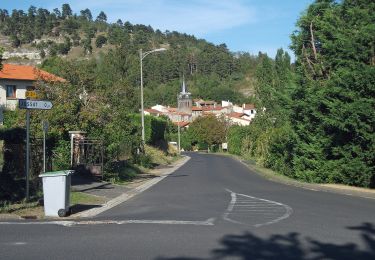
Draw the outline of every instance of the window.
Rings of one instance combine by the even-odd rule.
[[[28,91],[35,91],[35,87],[33,86],[27,86],[26,89]]]
[[[6,97],[9,98],[16,98],[16,86],[14,85],[7,85],[6,88]]]

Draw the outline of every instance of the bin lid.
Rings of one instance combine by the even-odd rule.
[[[39,175],[39,177],[53,177],[62,176],[66,176],[70,175],[74,173],[74,170],[62,170],[62,171],[46,172]]]

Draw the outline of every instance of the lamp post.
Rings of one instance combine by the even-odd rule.
[[[142,49],[139,50],[140,64],[141,82],[141,114],[142,132],[142,143],[144,146],[145,142],[145,134],[144,115],[144,108],[143,89],[143,59],[148,55],[152,53],[157,52],[166,51],[166,49],[164,48],[157,48],[159,49],[154,49],[146,52],[142,52]]]
[[[181,154],[181,132],[180,128],[181,120],[181,115],[179,115],[178,128],[178,154]]]

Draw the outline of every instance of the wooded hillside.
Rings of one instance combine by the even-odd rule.
[[[101,61],[108,57],[115,58],[113,64],[117,67],[121,66],[118,55],[126,60],[127,68],[123,68],[122,80],[124,76],[133,87],[139,85],[139,49],[148,50],[160,47],[166,47],[169,51],[148,56],[144,63],[144,76],[146,88],[146,100],[148,105],[159,103],[172,105],[176,103],[179,82],[183,74],[189,81],[189,87],[195,98],[213,99],[219,101],[223,99],[238,102],[246,101],[246,97],[240,93],[253,94],[254,71],[259,58],[246,53],[231,53],[225,44],[217,45],[212,44],[202,39],[198,39],[193,36],[173,31],[162,32],[149,26],[141,25],[119,20],[115,23],[108,23],[106,14],[101,11],[95,19],[89,9],[82,10],[76,15],[67,3],[60,8],[55,8],[52,12],[46,9],[31,6],[27,11],[19,10],[8,11],[1,8],[0,12],[0,33],[7,37],[12,46],[7,48],[13,49],[22,46],[36,49],[47,64],[51,64],[50,59],[55,60],[57,56],[71,60],[87,60],[96,57],[94,62],[101,66]]]

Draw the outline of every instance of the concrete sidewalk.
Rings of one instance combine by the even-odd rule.
[[[175,171],[189,160],[191,157],[184,156],[183,158],[167,166],[162,166],[152,170],[148,173],[141,174],[132,182],[126,185],[118,185],[106,182],[99,182],[72,186],[72,191],[78,191],[97,196],[104,197],[107,202],[102,205],[98,205],[95,207],[73,214],[69,218],[91,218],[124,202],[154,185]]]
[[[46,218],[51,220],[56,219],[62,220],[73,219],[88,217],[93,217],[100,213],[110,209],[115,206],[140,193],[157,183],[167,176],[172,173],[188,161],[190,157],[184,156],[170,165],[161,165],[151,170],[147,173],[139,174],[133,181],[128,183],[125,185],[118,185],[108,182],[98,181],[88,177],[76,176],[73,177],[72,182],[71,191],[80,192],[98,197],[99,202],[90,204],[81,204],[71,205],[72,214],[70,216],[63,218]],[[0,214],[0,221],[16,221],[26,219],[16,214],[4,214]],[[39,218],[35,217],[34,220]]]

